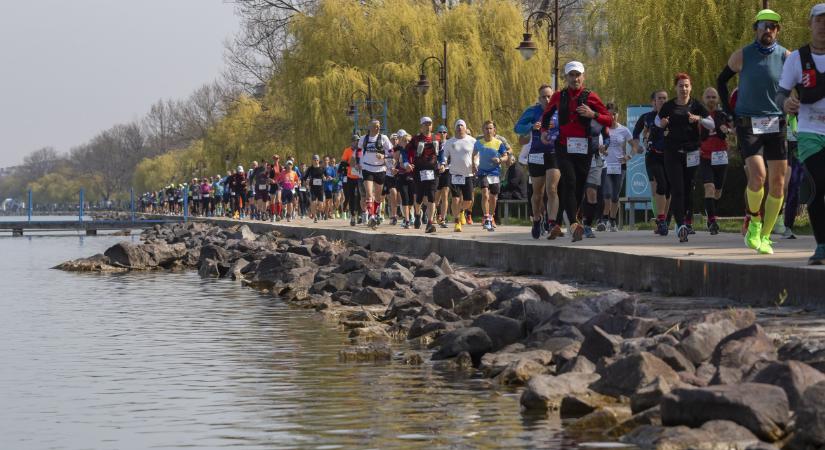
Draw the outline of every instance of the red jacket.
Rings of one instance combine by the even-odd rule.
[[[578,105],[578,97],[584,89],[574,90],[568,87],[569,97],[569,101],[568,106],[570,119],[568,123],[560,126],[560,134],[559,143],[563,145],[567,144],[567,138],[580,137],[582,138],[587,137],[585,129],[580,120],[575,120],[579,115],[575,112]],[[595,120],[606,128],[612,126],[612,116],[596,93],[590,92],[588,97],[583,103],[599,114]],[[548,123],[547,117],[553,113],[559,106],[561,91],[557,91],[553,95],[548,105],[545,110],[542,123]]]

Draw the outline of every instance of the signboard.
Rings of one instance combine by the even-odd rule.
[[[640,197],[651,198],[651,193],[650,186],[646,170],[644,154],[635,156],[627,163],[627,171],[625,185],[625,197]],[[651,106],[635,105],[633,106],[628,106],[626,115],[627,119],[627,126],[631,131],[640,117],[651,110]],[[636,210],[652,209],[652,202],[644,204],[637,203],[635,206]],[[629,209],[630,205],[626,204],[624,208]],[[644,141],[640,144],[644,147]]]

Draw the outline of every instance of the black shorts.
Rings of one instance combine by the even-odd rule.
[[[310,189],[310,197],[311,201],[316,201],[323,202],[325,198],[324,195],[324,191],[323,186],[311,186]]]
[[[260,190],[255,192],[254,199],[257,200],[264,201],[268,201],[270,200],[270,196],[268,191],[266,190]]]
[[[528,171],[530,177],[542,177],[546,175],[546,171],[553,169],[558,169],[558,166],[555,153],[553,152],[545,152],[543,158],[544,162],[543,164],[533,163],[528,163]],[[528,160],[529,162],[529,155]]]
[[[384,181],[383,186],[384,184],[384,190],[385,196],[391,189],[395,189],[397,184],[397,180],[395,176],[387,176],[385,175]]]
[[[449,169],[446,169],[443,173],[439,174],[437,179],[438,183],[437,189],[439,190],[450,187],[451,181]]]
[[[664,165],[664,155],[656,153],[648,152],[645,157],[645,163],[649,181],[655,181],[657,185],[655,194],[668,196],[670,192],[670,188]]]
[[[454,197],[458,198],[460,196],[463,201],[471,201],[473,198],[473,192],[474,186],[472,177],[464,177],[464,184],[459,185],[451,183],[450,187],[450,191]]]
[[[494,195],[498,195],[500,191],[500,181],[497,183],[491,183],[487,176],[478,176],[478,184],[481,189],[488,189],[490,194]]]
[[[269,193],[273,196],[277,193],[280,188],[280,186],[276,184],[271,184],[269,187]]]
[[[721,190],[723,187],[725,182],[728,164],[720,165],[712,165],[711,160],[702,158],[700,161],[700,173],[703,184],[713,183],[716,190]]]
[[[281,199],[282,203],[287,204],[292,203],[294,199],[294,191],[292,190],[282,189]]]
[[[414,182],[415,188],[415,203],[423,203],[425,198],[431,203],[435,203],[437,187],[437,180],[421,181],[419,173],[416,173],[416,181]]]
[[[365,170],[362,173],[363,177],[363,181],[370,181],[375,183],[379,185],[383,185],[385,180],[385,172],[372,172]]]
[[[787,159],[787,150],[785,145],[786,135],[786,122],[784,118],[780,119],[780,131],[776,133],[763,134],[759,135],[753,133],[750,117],[741,117],[737,119],[736,131],[739,148],[743,158],[743,160],[761,153],[764,159],[770,161]]]

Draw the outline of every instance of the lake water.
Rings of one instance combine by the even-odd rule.
[[[458,375],[437,370],[430,365],[407,366],[399,361],[383,364],[338,362],[338,351],[349,343],[343,331],[303,310],[294,309],[275,298],[257,293],[228,280],[201,280],[196,273],[134,273],[111,275],[67,273],[48,269],[62,261],[99,253],[123,237],[29,236],[18,238],[0,237],[0,432],[0,449],[14,449],[279,448],[313,449],[562,448],[576,446],[564,438],[557,418],[525,418],[519,412],[518,391],[493,387],[478,375]]]

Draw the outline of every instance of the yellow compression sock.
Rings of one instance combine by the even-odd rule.
[[[752,219],[757,221],[761,220],[758,214],[761,208],[761,205],[764,194],[764,188],[760,187],[759,191],[753,191],[746,187],[747,204],[748,203],[747,207],[748,213],[752,214]]]
[[[763,220],[763,225],[761,234],[763,237],[770,235],[776,222],[783,203],[783,197],[775,197],[769,194],[765,203],[765,212]]]

